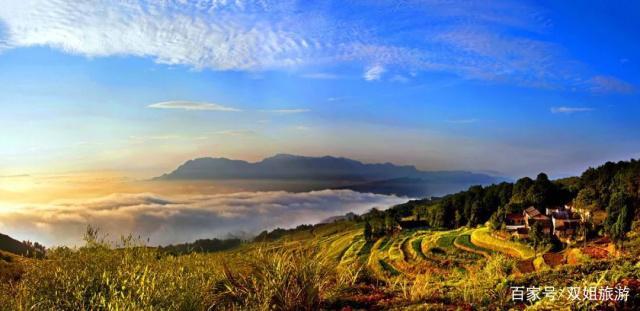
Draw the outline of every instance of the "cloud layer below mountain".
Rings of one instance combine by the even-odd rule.
[[[225,237],[230,234],[246,236],[256,234],[265,229],[272,229],[276,227],[290,227],[305,223],[316,223],[328,217],[352,212],[361,213],[373,207],[385,208],[408,200],[398,197],[354,192],[349,190],[324,190],[303,193],[275,192],[246,192],[229,194],[195,195],[166,197],[151,193],[117,194],[91,199],[62,200],[48,204],[30,204],[9,208],[0,208],[0,231],[20,239],[30,239],[49,245],[81,245],[82,236],[88,224],[97,226],[112,240],[117,240],[121,236],[131,234],[139,236],[153,245],[184,242],[202,238]]]

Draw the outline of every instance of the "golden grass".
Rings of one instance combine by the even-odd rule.
[[[532,258],[535,254],[532,248],[520,243],[502,240],[491,236],[490,229],[486,227],[482,228],[476,229],[471,233],[471,242],[476,245],[482,247],[503,253],[519,258],[526,259]]]

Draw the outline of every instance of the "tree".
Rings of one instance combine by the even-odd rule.
[[[373,234],[371,224],[367,221],[364,226],[364,233],[363,231],[365,241],[367,242],[371,242],[372,240]]]
[[[607,218],[605,222],[605,228],[611,238],[616,244],[620,243],[621,250],[623,247],[623,243],[627,233],[631,230],[631,226],[635,212],[631,203],[631,197],[623,190],[619,190],[612,193],[611,196],[609,205],[607,207]]]
[[[546,236],[544,232],[543,231],[544,228],[542,223],[538,221],[536,221],[531,227],[529,234],[529,238],[531,239],[531,243],[533,244],[534,252],[534,257],[537,257],[537,252],[538,246],[544,244],[546,240]]]
[[[455,213],[455,221],[456,227],[462,226],[464,222],[464,217],[462,213],[458,210],[456,210]]]
[[[505,221],[505,208],[501,206],[502,207],[499,207],[497,211],[493,214],[492,215],[489,220],[491,228],[495,230],[497,230],[501,228]]]
[[[393,232],[394,229],[398,223],[398,221],[395,216],[395,215],[386,214],[385,219],[385,228],[387,231],[388,232]]]
[[[591,215],[594,213],[598,206],[597,203],[597,195],[593,188],[589,187],[590,188],[584,188],[578,192],[576,199],[574,201],[574,206],[582,211],[581,214],[582,221],[581,224],[581,230],[583,235],[583,239],[584,245],[586,248],[587,237],[589,229],[593,226],[592,221]]]

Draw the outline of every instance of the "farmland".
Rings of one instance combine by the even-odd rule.
[[[46,309],[81,309],[89,305],[107,309],[163,309],[182,310],[205,309],[223,310],[234,309],[264,309],[275,300],[285,310],[292,310],[304,305],[311,307],[319,304],[329,309],[351,307],[371,309],[406,308],[448,309],[478,305],[488,308],[509,308],[514,306],[508,295],[508,285],[546,283],[553,284],[577,284],[585,281],[584,273],[599,277],[599,282],[613,282],[638,275],[640,270],[631,258],[621,265],[621,259],[595,259],[576,249],[560,253],[540,254],[535,258],[525,244],[496,239],[486,227],[445,230],[418,229],[401,231],[369,241],[365,240],[361,223],[341,222],[287,234],[274,241],[246,243],[232,250],[207,254],[167,255],[131,240],[115,249],[95,239],[78,249],[55,249],[48,252],[47,259],[26,259],[6,254],[0,263],[4,282],[0,290],[0,310],[20,310],[40,306]],[[580,265],[566,265],[567,259],[579,258]],[[539,305],[552,303],[544,300]]]

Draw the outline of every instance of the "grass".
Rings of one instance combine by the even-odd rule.
[[[423,238],[418,238],[411,241],[411,245],[417,257],[421,259],[426,259],[426,257],[422,251],[422,244]]]
[[[388,250],[391,245],[392,245],[393,241],[392,239],[386,236],[384,237],[383,237],[380,244],[379,243],[379,248],[381,251],[385,251]]]
[[[532,258],[535,254],[532,248],[521,243],[502,240],[491,236],[490,229],[486,227],[473,230],[470,241],[475,245],[506,254],[519,258],[526,259]]]
[[[381,267],[392,276],[396,276],[400,275],[400,272],[390,264],[385,261],[381,259],[378,260],[378,261]]]
[[[479,254],[483,256],[489,256],[493,254],[494,252],[492,250],[478,246],[472,243],[470,238],[470,234],[462,234],[457,237],[454,241],[454,243],[456,246],[468,251]]]
[[[365,242],[361,231],[351,228],[331,233],[332,228],[325,228],[327,234],[310,235],[308,239],[286,239],[268,242],[246,244],[235,250],[208,254],[169,255],[127,240],[115,249],[93,238],[88,239],[87,245],[78,249],[59,248],[51,250],[45,259],[0,258],[0,310],[270,310],[399,309],[410,306],[450,310],[465,309],[498,310],[519,309],[510,299],[509,286],[537,286],[541,284],[562,287],[577,285],[583,286],[595,282],[612,287],[622,280],[637,279],[640,275],[640,262],[632,256],[623,259],[591,260],[574,265],[563,265],[549,270],[517,274],[519,260],[496,253],[485,259],[475,254],[452,247],[457,244],[476,251],[495,252],[473,242],[474,234],[487,232],[483,228],[446,231],[414,231]],[[577,248],[571,252],[572,257],[583,259]],[[581,308],[568,301],[565,306]]]
[[[436,242],[437,246],[444,249],[449,249],[449,248],[453,247],[454,240],[455,240],[458,235],[457,231],[454,233],[446,234],[440,237]]]

